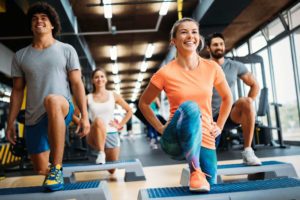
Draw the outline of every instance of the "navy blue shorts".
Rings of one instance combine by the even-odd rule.
[[[37,124],[33,125],[26,125],[25,128],[25,140],[27,148],[29,154],[36,154],[44,152],[50,150],[50,146],[48,140],[48,118],[46,113],[40,120]],[[69,105],[69,111],[66,117],[65,118],[65,122],[66,126],[68,126],[72,120],[72,118],[74,111],[74,107],[71,101],[69,100],[68,99]]]

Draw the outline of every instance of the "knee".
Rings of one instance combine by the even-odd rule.
[[[93,125],[94,123],[95,128],[99,129],[99,128],[103,129],[105,127],[105,123],[104,122],[101,118],[97,118],[95,119]]]
[[[197,103],[193,101],[185,101],[185,102],[181,104],[179,108],[187,115],[193,117],[191,116],[196,117],[201,117],[201,111]]]
[[[53,95],[51,94],[47,96],[44,98],[44,105],[46,109],[55,107],[59,105],[59,100],[57,95]]]
[[[243,112],[248,113],[246,114],[254,112],[254,108],[252,104],[253,104],[253,100],[249,97],[245,97],[247,98],[243,98],[242,101],[242,108]]]

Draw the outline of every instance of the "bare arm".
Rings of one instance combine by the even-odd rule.
[[[160,90],[155,86],[151,83],[149,83],[149,84],[145,90],[140,98],[139,105],[139,107],[141,111],[146,119],[158,132],[162,134],[164,130],[164,126],[162,124],[157,118],[150,107],[151,102],[157,97],[160,92]]]
[[[23,78],[17,77],[19,78],[13,78],[13,87],[12,92],[10,98],[9,112],[8,119],[6,134],[6,137],[9,142],[13,144],[15,144],[16,138],[16,134],[14,126],[14,123],[22,105],[23,98],[24,94],[25,82],[24,78]]]
[[[231,92],[229,87],[226,81],[223,81],[223,82],[217,85],[215,85],[215,87],[219,95],[221,96],[222,100],[220,107],[219,116],[218,115],[217,126],[221,129],[223,129],[225,123],[230,113],[231,108],[233,101]]]
[[[117,128],[122,128],[132,116],[133,113],[132,110],[127,102],[119,95],[115,93],[114,92],[114,96],[116,100],[116,103],[122,107],[126,112],[125,116],[124,117],[120,123],[119,124],[120,127]]]
[[[248,97],[252,98],[252,101],[253,99],[254,101],[257,96],[259,92],[259,90],[260,88],[258,83],[252,73],[249,72],[245,74],[240,77],[243,82],[250,87],[249,94],[248,92]]]
[[[81,115],[80,122],[77,129],[80,130],[81,128],[81,132],[79,133],[80,137],[82,137],[88,134],[90,130],[90,126],[88,118],[87,105],[87,104],[84,87],[83,83],[81,79],[81,74],[80,70],[74,70],[70,72],[69,73],[69,78],[74,96],[76,100],[76,103],[80,111]]]

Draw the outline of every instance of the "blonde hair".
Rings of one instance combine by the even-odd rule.
[[[182,23],[187,22],[192,22],[196,24],[198,28],[199,36],[200,34],[200,32],[199,23],[195,20],[194,19],[185,17],[186,18],[183,18],[179,20],[178,20],[174,23],[170,32],[170,39],[172,39],[176,37],[176,34],[178,30],[178,28]]]

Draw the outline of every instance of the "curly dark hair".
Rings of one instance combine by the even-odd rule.
[[[33,16],[38,13],[42,13],[47,15],[53,27],[52,33],[53,37],[57,37],[55,36],[60,33],[61,29],[61,26],[59,16],[53,7],[47,3],[43,2],[37,2],[33,4],[32,4],[29,9],[27,14],[27,18],[30,29],[31,31],[32,20]]]

